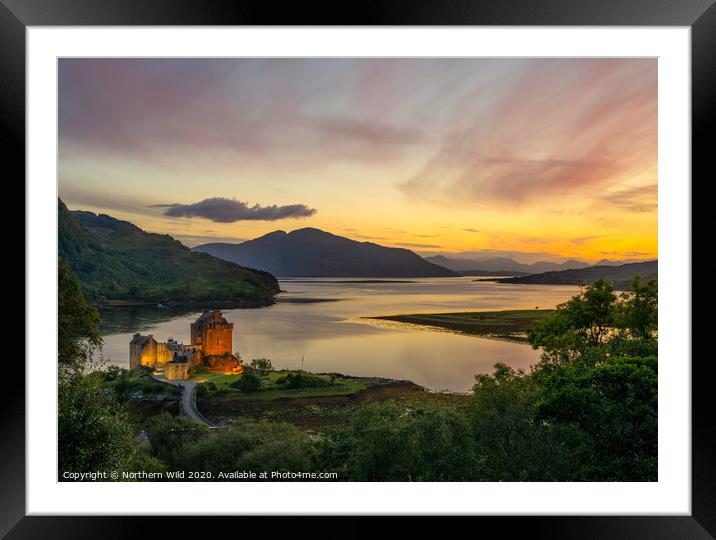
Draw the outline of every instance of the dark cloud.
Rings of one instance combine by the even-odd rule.
[[[167,216],[188,218],[199,217],[211,220],[220,223],[232,223],[238,221],[272,221],[289,218],[297,218],[310,217],[317,211],[302,204],[261,206],[257,204],[252,207],[244,202],[226,198],[217,197],[207,199],[191,204],[165,204],[151,205],[155,207],[163,207],[167,209],[162,213]]]

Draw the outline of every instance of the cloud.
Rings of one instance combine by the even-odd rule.
[[[625,252],[624,255],[628,257],[642,257],[649,256],[650,254],[646,252],[630,251],[632,252]]]
[[[426,244],[414,243],[405,242],[403,243],[393,243],[393,245],[409,248],[414,248],[429,249],[433,248],[438,249],[443,246],[437,245]]]
[[[380,123],[341,117],[325,118],[315,120],[315,128],[332,137],[335,136],[351,138],[377,145],[410,145],[423,141],[424,137],[421,131],[411,128],[407,128]]]
[[[417,173],[398,185],[405,195],[440,205],[497,205],[504,208],[517,208],[537,200],[560,200],[572,196],[590,199],[598,192],[620,185],[627,179],[651,170],[656,165],[657,147],[657,62],[652,59],[545,59],[532,61],[507,77],[497,78],[476,89],[472,96],[452,112],[454,129],[446,134],[440,147]],[[489,101],[490,107],[475,107],[476,103]],[[656,183],[655,170],[651,179]]]
[[[151,205],[155,207],[163,207],[167,209],[162,213],[167,216],[188,218],[199,217],[211,220],[218,223],[232,223],[238,221],[272,221],[289,218],[297,218],[310,217],[317,211],[302,204],[261,206],[257,204],[253,206],[241,201],[220,197],[214,197],[191,204],[165,204]]]
[[[190,156],[194,165],[200,162],[233,164],[250,162],[263,163],[268,157],[273,165],[300,166],[336,160],[374,161],[399,157],[404,149],[425,140],[424,132],[402,116],[391,118],[375,105],[346,102],[347,97],[359,92],[360,79],[374,62],[368,59],[333,61],[321,59],[60,59],[58,81],[60,151],[65,156],[109,155],[138,160],[153,165],[171,167]],[[377,92],[400,94],[401,89],[377,88]],[[414,80],[404,84],[415,86]]]
[[[656,185],[632,187],[617,190],[600,197],[603,201],[629,211],[639,213],[644,213],[656,211],[658,204],[658,189]]]
[[[572,238],[570,241],[572,244],[581,246],[589,243],[593,241],[598,239],[603,238],[608,235],[603,235],[589,235],[580,237]]]

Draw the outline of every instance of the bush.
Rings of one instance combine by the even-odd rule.
[[[422,405],[414,408],[395,402],[366,405],[357,410],[349,428],[336,430],[317,440],[315,447],[316,468],[342,472],[352,481],[473,481],[477,462],[468,422],[464,414],[452,407]]]
[[[240,378],[233,382],[230,386],[244,392],[250,393],[259,391],[263,385],[260,378],[252,369],[246,369]]]
[[[288,389],[312,388],[319,387],[324,387],[333,385],[334,383],[321,377],[302,372],[291,372],[286,375],[277,379],[276,384],[281,385]]]
[[[260,358],[251,360],[250,367],[257,372],[259,376],[264,377],[268,375],[273,369],[272,362],[268,359]]]
[[[153,456],[168,464],[173,465],[177,454],[187,444],[200,440],[208,434],[208,428],[183,416],[173,416],[164,411],[150,420],[146,429],[147,435],[150,441]]]
[[[228,429],[219,430],[211,436],[185,444],[178,453],[176,466],[188,470],[213,472],[215,476],[221,471],[306,471],[310,471],[309,450],[309,437],[290,424],[261,422],[262,423],[243,423]]]
[[[104,392],[89,376],[69,382],[63,382],[59,387],[58,420],[58,460],[60,479],[63,471],[84,472],[118,470],[129,469],[132,461],[139,450],[139,444],[126,415],[111,393]]]

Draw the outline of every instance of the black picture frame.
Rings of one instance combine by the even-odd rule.
[[[425,0],[374,1],[348,5],[336,2],[284,3],[219,0],[0,0],[0,131],[6,155],[4,166],[7,187],[25,177],[25,31],[27,26],[138,25],[442,25],[686,26],[691,28],[692,122],[692,176],[704,182],[713,177],[709,162],[713,149],[708,135],[716,132],[716,0],[444,0],[440,2]],[[532,538],[604,538],[695,539],[716,537],[716,453],[710,442],[716,439],[710,396],[712,361],[692,362],[692,515],[683,517],[667,516],[579,516],[480,517],[475,534],[496,530],[505,538],[521,532]],[[25,517],[25,390],[21,380],[3,388],[0,433],[0,533],[8,538],[124,538],[160,525],[164,537],[187,537],[196,531],[207,532],[206,520],[215,520],[209,530],[219,531],[228,520],[247,518],[56,517]],[[369,517],[349,527],[339,524],[338,528],[363,537],[379,526]],[[423,521],[415,518],[402,535],[425,529]],[[285,520],[272,518],[272,536],[285,527]],[[324,520],[326,532],[336,531],[335,525]],[[302,536],[295,525],[290,525],[294,536]],[[322,534],[309,526],[311,536]]]

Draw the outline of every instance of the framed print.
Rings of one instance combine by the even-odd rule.
[[[481,523],[542,537],[711,538],[716,530],[707,366],[692,359],[692,176],[705,174],[714,109],[716,9],[711,2],[593,3],[455,3],[450,10],[420,3],[371,5],[350,21],[314,6],[276,14],[254,4],[101,2],[84,4],[1,1],[2,125],[14,176],[26,178],[26,351],[24,367],[7,363],[12,379],[3,448],[3,531],[9,538],[124,535],[159,516],[165,533],[204,529],[208,516],[311,515],[501,516]]]

